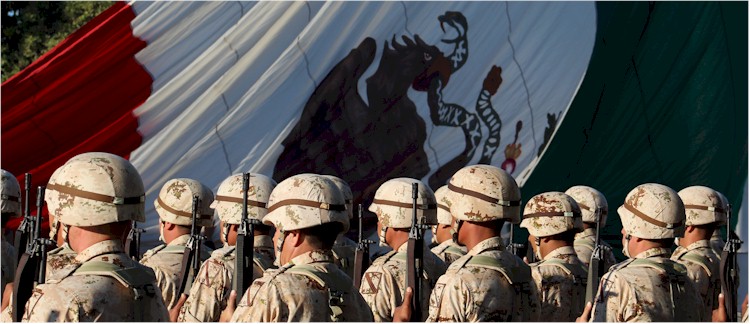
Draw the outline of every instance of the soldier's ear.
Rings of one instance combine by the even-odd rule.
[[[287,236],[286,236],[285,240],[290,240],[288,241],[292,242],[293,246],[296,247],[300,246],[305,240],[305,235],[300,231],[295,231],[297,230],[288,232]]]

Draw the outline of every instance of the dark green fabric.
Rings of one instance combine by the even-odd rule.
[[[606,195],[610,208],[609,219],[603,236],[615,249],[621,259],[621,224],[616,211],[629,191],[639,184],[653,182],[664,184],[678,191],[690,185],[705,185],[724,193],[739,210],[744,183],[747,178],[748,101],[747,2],[598,2],[597,7],[597,37],[590,64],[583,82],[549,147],[523,188],[522,193],[525,199],[545,191],[564,191],[571,186],[580,184],[592,186]],[[514,240],[520,242],[525,235],[519,232]]]

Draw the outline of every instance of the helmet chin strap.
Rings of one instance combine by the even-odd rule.
[[[281,265],[281,259],[280,261],[282,248],[285,240],[285,231],[281,230],[279,230],[279,237],[277,240],[277,242],[275,250],[275,256],[274,265],[278,267],[282,266]]]
[[[458,233],[460,230],[461,225],[462,227],[463,221],[461,220],[456,220],[456,224],[455,228],[453,227],[452,226],[450,231],[453,242],[460,245],[460,244],[458,241]]]
[[[630,234],[626,234],[625,238],[626,242],[623,246],[623,250],[622,251],[625,256],[629,258],[631,258],[629,251],[629,244],[631,237],[631,235]]]
[[[388,245],[386,241],[386,235],[387,227],[383,226],[380,231],[379,234],[379,246],[382,247],[388,247]]]
[[[231,225],[232,224],[226,223],[225,223],[223,227],[222,225],[221,232],[223,238],[223,242],[226,244],[228,244],[228,238]]]
[[[540,245],[541,239],[538,237],[536,237],[535,240],[536,249],[535,251],[535,255],[537,259],[538,260],[542,260],[543,258],[540,251]]]
[[[63,224],[62,228],[63,240],[64,244],[70,246],[69,237],[69,225]]]

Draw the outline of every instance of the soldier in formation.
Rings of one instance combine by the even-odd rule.
[[[122,237],[130,230],[131,220],[143,221],[145,217],[143,184],[137,170],[127,161],[118,156],[107,153],[84,153],[72,159],[60,168],[49,181],[45,200],[50,211],[59,218],[60,225],[65,229],[63,239],[77,254],[73,263],[57,272],[43,284],[38,285],[25,306],[23,321],[36,322],[66,321],[167,321],[168,315],[161,294],[156,285],[156,278],[152,270],[133,261],[124,252]]]
[[[417,221],[423,220],[426,225],[437,224],[436,203],[433,191],[419,180],[408,178],[396,178],[384,182],[378,189],[369,210],[377,215],[380,244],[389,246],[393,250],[376,259],[365,272],[359,290],[372,311],[376,322],[392,322],[394,308],[402,303],[406,286],[407,270],[407,250],[410,230],[412,226],[413,208],[412,184],[417,183]],[[423,320],[427,318],[428,304],[427,296],[429,296],[438,279],[446,270],[445,263],[425,246],[423,246],[424,273],[421,278],[422,296],[426,296],[421,301]]]
[[[666,186],[652,183],[648,183],[638,186],[629,192],[622,206],[617,209],[623,224],[623,252],[629,259],[614,266],[602,279],[599,291],[596,297],[591,317],[592,321],[622,322],[629,321],[651,322],[704,321],[702,301],[689,277],[685,266],[670,259],[673,238],[683,236],[685,220],[685,208],[677,192]]]
[[[234,174],[223,181],[218,188],[216,198],[211,206],[215,209],[220,219],[221,239],[224,244],[222,248],[215,250],[207,261],[203,263],[188,295],[183,305],[180,305],[178,322],[215,322],[219,320],[222,312],[227,306],[234,281],[236,256],[236,243],[239,225],[242,221],[243,211],[243,174]],[[268,213],[269,198],[276,185],[275,181],[262,174],[250,173],[248,186],[247,217],[256,220],[261,221]],[[273,267],[275,258],[271,234],[272,226],[260,224],[254,226],[253,257],[253,279],[260,278],[265,270]]]
[[[345,236],[343,231],[336,240],[332,249],[336,263],[350,278],[353,278],[355,254],[357,243]],[[334,183],[344,196],[346,208],[350,223],[354,215],[352,202],[353,198],[352,192],[348,184],[342,179],[338,177],[330,175],[322,175]]]
[[[451,203],[449,195],[450,191],[446,185],[435,191],[435,195],[437,203],[437,225],[432,226],[433,236],[433,243],[437,245],[430,250],[443,260],[447,267],[453,262],[467,253],[466,247],[458,244],[453,240],[455,218],[451,215],[450,210]]]
[[[255,280],[244,294],[235,312],[233,308],[234,298],[230,298],[230,305],[222,316],[224,320],[231,315],[231,322],[314,322],[335,321],[358,322],[373,321],[372,315],[363,298],[352,285],[350,278],[336,265],[331,249],[338,235],[348,229],[349,223],[344,196],[329,178],[312,174],[303,174],[290,177],[278,184],[269,197],[269,212],[263,219],[264,224],[276,227],[274,239],[279,268],[266,270],[261,278]]]
[[[704,320],[710,319],[714,310],[718,308],[718,296],[721,291],[720,268],[720,258],[712,249],[709,241],[715,229],[727,221],[728,205],[726,200],[722,194],[710,188],[702,186],[691,186],[682,190],[678,193],[684,205],[686,218],[684,235],[678,239],[678,246],[672,255],[671,259],[685,266],[689,278],[694,284],[699,293],[702,300],[703,315]]]
[[[145,252],[140,263],[153,269],[156,275],[158,285],[168,309],[172,309],[180,298],[179,293],[180,285],[184,274],[181,266],[186,247],[191,237],[191,227],[193,223],[193,196],[199,197],[201,202],[194,225],[200,227],[212,225],[214,211],[210,206],[214,199],[214,195],[210,189],[196,180],[184,178],[168,180],[162,187],[154,203],[155,209],[160,219],[159,229],[160,234],[159,240],[165,243]],[[207,260],[212,251],[201,243],[200,261]]]
[[[521,226],[529,231],[529,244],[533,249],[539,262],[530,264],[532,276],[538,290],[538,296],[540,300],[540,313],[539,322],[572,322],[583,312],[586,289],[587,269],[577,256],[573,244],[575,235],[583,230],[580,208],[573,198],[561,192],[547,192],[532,197],[525,206]]]
[[[21,216],[20,198],[21,194],[20,186],[14,175],[7,171],[0,169],[0,178],[2,182],[0,187],[1,205],[2,225],[4,229],[11,218],[16,218]],[[17,254],[13,246],[4,235],[0,241],[1,245],[2,261],[1,267],[2,273],[1,278],[3,291],[7,284],[12,284],[15,275]],[[9,296],[3,295],[3,304],[7,304]]]
[[[606,224],[609,209],[606,198],[602,193],[595,189],[587,186],[578,185],[568,189],[565,193],[575,199],[581,210],[583,223],[583,231],[575,235],[574,247],[578,257],[584,264],[588,268],[593,253],[597,243],[596,238],[597,225],[600,233]],[[616,263],[614,254],[610,245],[603,240],[599,240],[599,244],[604,247],[603,259],[604,265],[603,269],[608,269]]]

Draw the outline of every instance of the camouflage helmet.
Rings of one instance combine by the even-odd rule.
[[[686,217],[685,225],[702,225],[716,223],[717,226],[725,223],[728,215],[728,207],[725,197],[720,193],[708,187],[702,186],[692,186],[680,190],[678,194],[684,205]]]
[[[216,197],[211,207],[215,209],[221,221],[227,224],[240,224],[242,220],[243,194],[243,174],[239,173],[226,178],[220,185],[217,191]],[[262,222],[264,216],[268,215],[268,202],[272,191],[277,184],[274,180],[264,175],[256,173],[249,173],[248,190],[247,213],[249,219],[255,219]]]
[[[533,196],[527,203],[524,208],[523,217],[520,227],[527,229],[532,236],[539,237],[546,237],[572,230],[579,232],[583,230],[583,226],[581,210],[575,200],[570,196],[561,192],[547,192]]]
[[[2,180],[2,185],[0,194],[1,196],[1,211],[3,214],[7,213],[11,213],[15,216],[20,216],[21,214],[20,200],[21,194],[20,186],[14,175],[4,169],[0,169],[0,176]]]
[[[497,167],[488,165],[473,165],[462,168],[453,175],[448,183],[448,187],[451,191],[451,214],[459,220],[481,222],[504,219],[516,224],[520,223],[520,211],[521,195],[520,190],[514,178],[505,171]]]
[[[437,223],[443,225],[452,225],[452,216],[450,212],[451,204],[450,195],[450,191],[446,184],[435,191],[435,196],[437,203]]]
[[[141,222],[145,221],[144,186],[140,175],[133,165],[128,161],[119,156],[113,154],[100,152],[92,152],[78,155],[69,160],[55,172],[48,182],[46,189],[45,200],[51,213],[59,217],[59,222],[67,225],[87,227],[132,220]]]
[[[624,203],[618,210],[624,229],[626,233],[643,239],[662,239],[680,237],[684,234],[685,211],[683,203],[677,193],[672,189],[661,184],[647,183],[638,186],[629,192]]]
[[[577,185],[568,189],[565,193],[575,199],[581,210],[583,222],[588,223],[596,223],[597,210],[601,211],[599,225],[603,227],[606,223],[608,214],[608,204],[604,195],[599,191],[591,187],[581,185]]]
[[[430,188],[420,181],[412,178],[394,178],[383,183],[376,191],[373,201],[368,210],[376,214],[383,227],[400,228],[410,228],[412,225],[413,201],[412,194],[412,184],[417,183],[417,221],[423,221],[423,225],[433,225],[437,224],[437,207],[434,193]]]
[[[192,223],[192,213],[193,197],[196,196],[200,198],[200,208],[198,211],[196,226],[211,226],[213,223],[213,218],[214,210],[210,207],[213,202],[214,196],[211,189],[196,180],[185,178],[178,178],[167,181],[162,187],[154,203],[155,209],[161,220],[177,225],[190,226]]]
[[[331,175],[321,175],[323,176],[334,182],[334,183],[344,196],[345,200],[345,204],[346,206],[349,219],[353,219],[353,205],[352,207],[353,195],[352,191],[347,182],[338,177]]]
[[[263,219],[264,224],[275,226],[278,230],[287,231],[302,229],[333,222],[337,222],[343,225],[343,232],[347,232],[349,222],[346,210],[344,196],[332,181],[325,177],[313,174],[300,174],[288,178],[278,184],[270,194],[268,213]],[[337,235],[340,233],[331,233]]]

